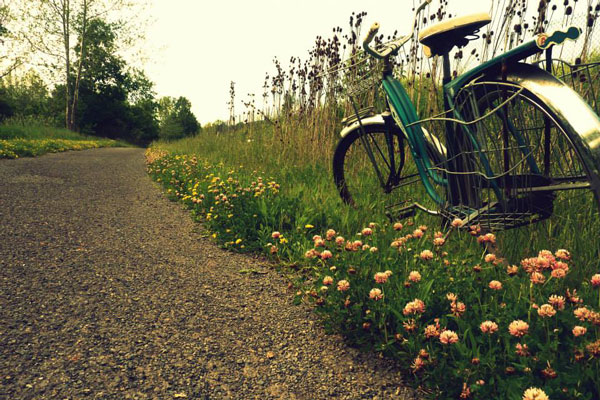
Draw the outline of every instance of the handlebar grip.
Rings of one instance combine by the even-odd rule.
[[[375,22],[371,27],[368,33],[363,42],[364,45],[366,45],[370,43],[374,38],[378,31],[380,27],[380,24],[377,22]]]

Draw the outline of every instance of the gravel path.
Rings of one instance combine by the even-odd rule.
[[[46,155],[35,159],[0,160],[0,399],[301,399],[410,399],[399,372],[390,362],[345,346],[340,336],[326,336],[308,307],[292,305],[293,293],[288,291],[285,279],[262,260],[223,251],[204,238],[200,228],[179,205],[168,201],[145,174],[142,149],[114,148]],[[258,274],[240,272],[249,269],[267,272]]]

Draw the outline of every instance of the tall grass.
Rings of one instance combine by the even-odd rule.
[[[335,28],[331,39],[317,38],[308,61],[292,58],[288,71],[277,61],[275,74],[265,80],[264,105],[262,111],[252,102],[246,103],[245,122],[231,126],[224,132],[209,128],[200,136],[172,143],[157,143],[158,147],[182,154],[196,154],[208,160],[265,172],[285,183],[283,190],[300,198],[308,210],[320,210],[331,219],[328,223],[341,229],[351,231],[375,219],[384,220],[384,202],[392,204],[409,200],[427,203],[427,195],[420,185],[412,185],[389,196],[383,195],[373,177],[367,178],[364,173],[372,168],[366,156],[359,163],[357,182],[361,183],[365,202],[369,207],[357,210],[342,204],[332,181],[332,155],[339,138],[342,117],[353,113],[345,93],[349,83],[377,66],[359,51],[359,40],[365,13],[351,15],[349,32],[344,34],[342,28]],[[577,263],[582,266],[600,258],[600,216],[590,197],[558,205],[557,211],[571,208],[571,212],[538,224],[499,233],[500,251],[512,262],[516,262],[534,249],[562,247],[572,249]],[[570,3],[563,4],[562,14],[546,2],[540,2],[540,8],[528,23],[523,10],[519,11],[517,3],[509,1],[505,13],[495,5],[492,11],[494,20],[481,41],[481,49],[475,49],[463,60],[462,50],[456,54],[455,68],[459,70],[471,64],[469,58],[481,60],[491,57],[508,47],[518,45],[550,23],[537,20],[545,13],[553,21],[562,19],[563,24],[574,23],[574,14]],[[407,75],[401,78],[422,116],[440,111],[441,97],[439,60],[416,56],[421,50],[414,40],[409,49],[396,60],[397,73],[403,69]],[[568,72],[569,83],[591,103],[598,91],[590,88],[597,83],[589,74],[597,74],[598,68],[574,75]],[[597,9],[590,8],[587,22],[583,25],[586,43],[571,63],[580,63],[584,53],[593,48]],[[360,106],[371,106],[380,111],[383,103],[381,93],[375,87],[356,98]],[[442,5],[429,19],[420,22],[416,32],[429,24],[449,16]],[[443,141],[443,125],[427,127]],[[439,220],[426,215],[419,215],[423,223],[440,224]],[[416,172],[407,148],[406,171]],[[494,36],[494,28],[503,35],[503,41]],[[375,39],[379,43],[386,39],[380,35]],[[564,78],[563,68],[555,72]],[[520,28],[512,23],[518,17]]]
[[[345,90],[351,82],[368,73],[376,64],[361,51],[361,43],[365,29],[364,24],[377,20],[377,16],[367,21],[367,12],[358,12],[350,15],[347,27],[334,27],[330,36],[318,36],[306,59],[298,56],[291,57],[287,65],[276,58],[273,70],[266,73],[263,86],[262,101],[258,104],[253,94],[243,102],[246,108],[237,120],[248,122],[264,119],[274,123],[276,136],[285,141],[303,141],[311,151],[307,156],[311,156],[315,148],[323,154],[321,143],[328,143],[338,130],[341,117],[352,112]],[[583,28],[583,35],[578,46],[561,46],[554,54],[561,59],[574,63],[586,62],[598,44],[597,18],[600,11],[600,5],[591,0],[580,1],[566,0],[562,2],[543,0],[532,1],[507,0],[500,2],[493,1],[490,5],[491,23],[479,32],[480,39],[472,42],[467,47],[453,51],[453,75],[459,74],[478,63],[488,60],[523,43],[539,33],[574,25]],[[426,58],[417,39],[420,31],[429,26],[455,16],[448,12],[448,1],[434,1],[421,15],[412,34],[412,40],[405,46],[394,60],[398,78],[402,78],[419,114],[423,117],[443,111],[440,97],[442,68],[440,57]],[[356,99],[360,106],[374,105],[382,107],[381,95],[371,91]],[[382,27],[388,32],[377,35],[374,41],[375,46],[398,36],[397,27]],[[234,92],[229,103],[234,104]],[[404,31],[410,32],[410,27],[403,27]],[[413,1],[413,7],[421,1]]]
[[[102,139],[95,136],[89,136],[63,128],[57,127],[50,121],[46,121],[42,118],[38,117],[17,117],[19,116],[6,119],[0,123],[0,139],[6,140],[19,138],[24,139],[35,139],[39,140],[44,139],[85,140],[97,140]],[[127,146],[127,143],[120,141],[115,141],[121,146]]]
[[[318,37],[307,61],[293,57],[287,70],[279,61],[275,61],[275,73],[267,76],[264,87],[262,110],[253,100],[246,103],[245,122],[229,126],[225,132],[212,128],[205,129],[201,135],[174,142],[158,142],[156,146],[174,153],[198,155],[210,162],[261,171],[285,183],[282,189],[287,195],[299,198],[306,209],[327,215],[328,223],[346,231],[353,231],[371,221],[385,221],[384,205],[410,201],[429,202],[425,191],[419,184],[411,185],[388,196],[383,194],[364,172],[372,169],[366,156],[360,161],[356,179],[362,185],[365,204],[370,205],[361,209],[350,208],[341,202],[332,179],[332,155],[339,138],[342,116],[352,114],[352,109],[345,94],[350,82],[377,66],[360,51],[359,44],[366,12],[351,15],[347,34],[341,27],[334,28],[332,38]],[[591,260],[600,260],[600,216],[590,196],[556,206],[563,215],[534,225],[498,233],[499,250],[512,262],[516,262],[534,249],[553,248],[573,249],[573,256],[578,265],[588,265]],[[493,20],[471,55],[463,57],[463,50],[455,54],[455,69],[466,68],[473,61],[492,57],[504,50],[522,43],[554,22],[559,21],[564,25],[577,22],[573,8],[582,6],[568,2],[556,7],[544,1],[539,2],[537,12],[527,12],[520,1],[508,1],[503,9],[494,3],[491,10]],[[395,60],[397,72],[404,70],[403,82],[420,112],[425,115],[440,111],[440,68],[437,59],[427,59],[421,56],[417,41],[413,40],[408,49]],[[585,44],[574,56],[577,62],[594,47],[595,29],[598,10],[589,1],[587,18],[583,23]],[[383,107],[382,94],[375,87],[354,99],[362,106]],[[424,13],[432,17],[420,20],[414,36],[426,26],[450,16],[443,3],[435,12]],[[583,82],[577,75],[575,88],[591,102],[589,86],[596,83],[588,77]],[[440,219],[423,214],[418,217],[423,223],[441,225]],[[428,129],[442,140],[443,125],[434,125]],[[416,172],[407,148],[406,171]],[[375,38],[377,43],[392,38],[380,35]],[[571,208],[572,212],[562,212],[566,208]]]
[[[192,138],[188,138],[173,142],[155,142],[152,146],[177,154],[197,155],[208,162],[216,164],[223,164],[227,168],[235,168],[249,173],[256,171],[266,176],[272,177],[279,182],[286,182],[282,187],[282,194],[287,197],[299,199],[307,215],[327,215],[327,223],[355,232],[372,219],[384,221],[385,215],[363,215],[350,208],[343,205],[332,180],[331,157],[333,150],[333,139],[329,147],[329,156],[321,159],[316,157],[308,161],[304,155],[307,150],[302,142],[290,143],[276,139],[273,125],[258,122],[253,128],[251,135],[246,125],[229,131],[226,135],[216,134],[209,129],[204,129],[202,134]]]
[[[306,217],[319,214],[318,219],[328,226],[347,232],[356,232],[370,222],[384,223],[387,219],[383,205],[410,199],[427,204],[427,196],[422,186],[418,183],[385,195],[379,190],[364,191],[364,203],[371,206],[356,209],[343,203],[333,182],[331,161],[332,147],[327,155],[307,162],[305,155],[306,150],[301,142],[291,145],[274,139],[273,126],[260,123],[250,134],[246,126],[240,126],[225,135],[212,133],[210,129],[195,137],[173,142],[157,142],[152,146],[177,154],[195,155],[211,163],[250,172],[257,171],[265,176],[272,176],[277,181],[282,183],[282,196],[299,199]],[[520,228],[497,232],[498,244],[498,253],[507,258],[507,262],[515,263],[532,252],[544,249],[566,248],[572,252],[574,263],[582,268],[575,270],[573,276],[578,278],[600,267],[600,215],[589,193],[581,198],[558,204],[558,217]],[[414,218],[419,223],[441,228],[443,222],[440,218],[421,213]],[[359,179],[366,187],[377,188],[377,182],[369,184],[364,172]],[[407,168],[412,168],[412,160],[407,155]],[[370,165],[365,161],[365,171],[369,171]],[[564,207],[571,207],[570,212],[565,212]]]
[[[62,128],[54,127],[37,118],[20,118],[10,118],[4,121],[0,125],[0,139],[14,139],[18,138],[27,139],[55,139],[78,140],[85,140],[90,138],[81,134]]]
[[[315,197],[303,195],[308,203],[332,205],[338,212],[349,213],[342,219],[352,226],[364,223],[366,217],[358,211],[351,211],[336,199],[337,194],[331,182],[331,165],[333,150],[338,141],[341,117],[353,114],[346,89],[376,68],[377,64],[362,53],[360,47],[367,20],[366,11],[351,14],[346,28],[334,27],[330,36],[317,37],[307,59],[292,57],[287,65],[275,59],[274,70],[265,76],[262,107],[256,105],[253,97],[248,101],[242,119],[247,123],[235,125],[228,134],[212,138],[210,130],[202,137],[170,146],[180,152],[200,154],[216,160],[222,150],[232,159],[252,167],[280,173],[281,182],[294,182],[294,187],[303,187],[303,193],[320,193]],[[481,38],[463,49],[456,49],[453,54],[453,74],[459,74],[479,62],[485,61],[529,40],[538,33],[575,25],[583,29],[583,34],[577,44],[566,44],[554,50],[555,56],[574,64],[594,60],[594,50],[599,46],[597,24],[600,6],[591,0],[555,2],[543,0],[535,1],[509,0],[491,3],[492,22],[480,32]],[[506,255],[513,260],[523,256],[530,248],[576,247],[580,263],[600,258],[599,213],[589,200],[561,204],[557,209],[571,208],[572,212],[566,216],[567,220],[553,219],[531,226],[499,234],[499,240]],[[441,92],[441,58],[425,58],[417,39],[419,32],[428,26],[454,16],[449,13],[447,3],[435,1],[421,16],[409,42],[394,61],[396,74],[405,86],[421,117],[434,115],[442,111]],[[600,91],[597,82],[599,68],[566,76],[564,68],[554,72],[563,78],[589,102],[595,105]],[[388,197],[374,190],[367,194],[366,202],[373,204],[381,200],[393,203],[411,198],[418,201],[428,201],[421,187],[413,185]],[[377,111],[383,111],[382,92],[374,87],[354,98],[359,107],[373,107]],[[375,39],[376,45],[397,36],[397,31],[390,34],[380,34]],[[443,140],[443,126],[438,126],[428,130]],[[383,207],[364,211],[367,216],[382,215]],[[297,172],[300,165],[314,173]],[[407,156],[407,169],[411,168],[411,158]],[[361,173],[361,183],[369,184]],[[365,162],[365,170],[371,167]]]

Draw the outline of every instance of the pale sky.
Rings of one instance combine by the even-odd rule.
[[[199,121],[203,124],[217,120],[228,120],[229,81],[236,81],[236,115],[244,111],[240,101],[247,98],[247,93],[255,93],[257,106],[262,104],[262,86],[266,72],[272,73],[274,69],[272,59],[277,56],[285,68],[291,56],[297,56],[306,59],[317,35],[331,37],[333,27],[340,26],[347,32],[348,21],[352,12],[364,11],[368,13],[363,24],[365,31],[376,21],[381,24],[380,33],[391,34],[397,29],[400,34],[408,33],[408,27],[412,21],[413,0],[309,0],[299,1],[277,0],[154,0],[151,10],[155,22],[151,24],[147,37],[150,61],[145,65],[145,70],[150,79],[156,83],[155,88],[159,96],[186,96],[192,103],[192,109]],[[449,13],[461,15],[489,11],[492,0],[449,0]],[[433,0],[432,9],[437,9],[439,0]]]

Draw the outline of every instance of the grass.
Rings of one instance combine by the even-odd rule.
[[[0,158],[8,158],[33,157],[52,152],[59,152],[71,150],[80,150],[103,147],[119,147],[130,146],[124,142],[90,136],[86,136],[66,129],[47,126],[34,120],[10,120],[0,124]]]
[[[336,140],[332,133],[330,143],[319,152],[320,158],[308,153],[301,144],[307,140],[299,130],[297,144],[289,145],[274,138],[273,126],[263,125],[259,128],[240,127],[232,132],[217,135],[208,131],[196,137],[173,142],[157,142],[153,146],[175,154],[193,155],[214,164],[223,163],[226,168],[235,168],[244,171],[258,171],[267,176],[271,176],[279,182],[284,182],[281,195],[299,200],[304,215],[316,216],[343,231],[356,232],[370,222],[384,223],[387,219],[383,211],[382,200],[394,203],[409,198],[422,202],[427,199],[421,186],[417,184],[407,188],[403,193],[395,193],[391,196],[384,196],[378,191],[372,190],[369,198],[364,201],[370,206],[358,211],[344,204],[340,199],[332,179],[331,159]],[[566,214],[537,224],[497,233],[499,250],[511,263],[515,263],[531,252],[547,248],[566,248],[571,250],[577,265],[598,268],[600,256],[600,239],[597,233],[600,229],[600,216],[589,195],[585,198],[566,201],[559,207],[571,209]],[[418,218],[421,223],[441,227],[441,220],[421,213]],[[409,157],[406,164],[412,163]]]
[[[331,158],[309,162],[304,161],[298,147],[301,144],[288,146],[284,143],[273,138],[273,127],[264,124],[260,129],[255,129],[250,135],[246,129],[242,128],[224,135],[206,134],[173,142],[156,142],[153,146],[175,154],[200,155],[202,159],[215,164],[222,163],[228,168],[234,168],[250,172],[255,171],[271,177],[278,181],[286,183],[282,190],[285,197],[297,199],[302,206],[306,215],[329,215],[330,223],[343,229],[356,230],[373,217],[382,222],[385,216],[357,215],[355,211],[343,204],[336,191],[331,172]],[[332,155],[334,140],[327,147]]]

